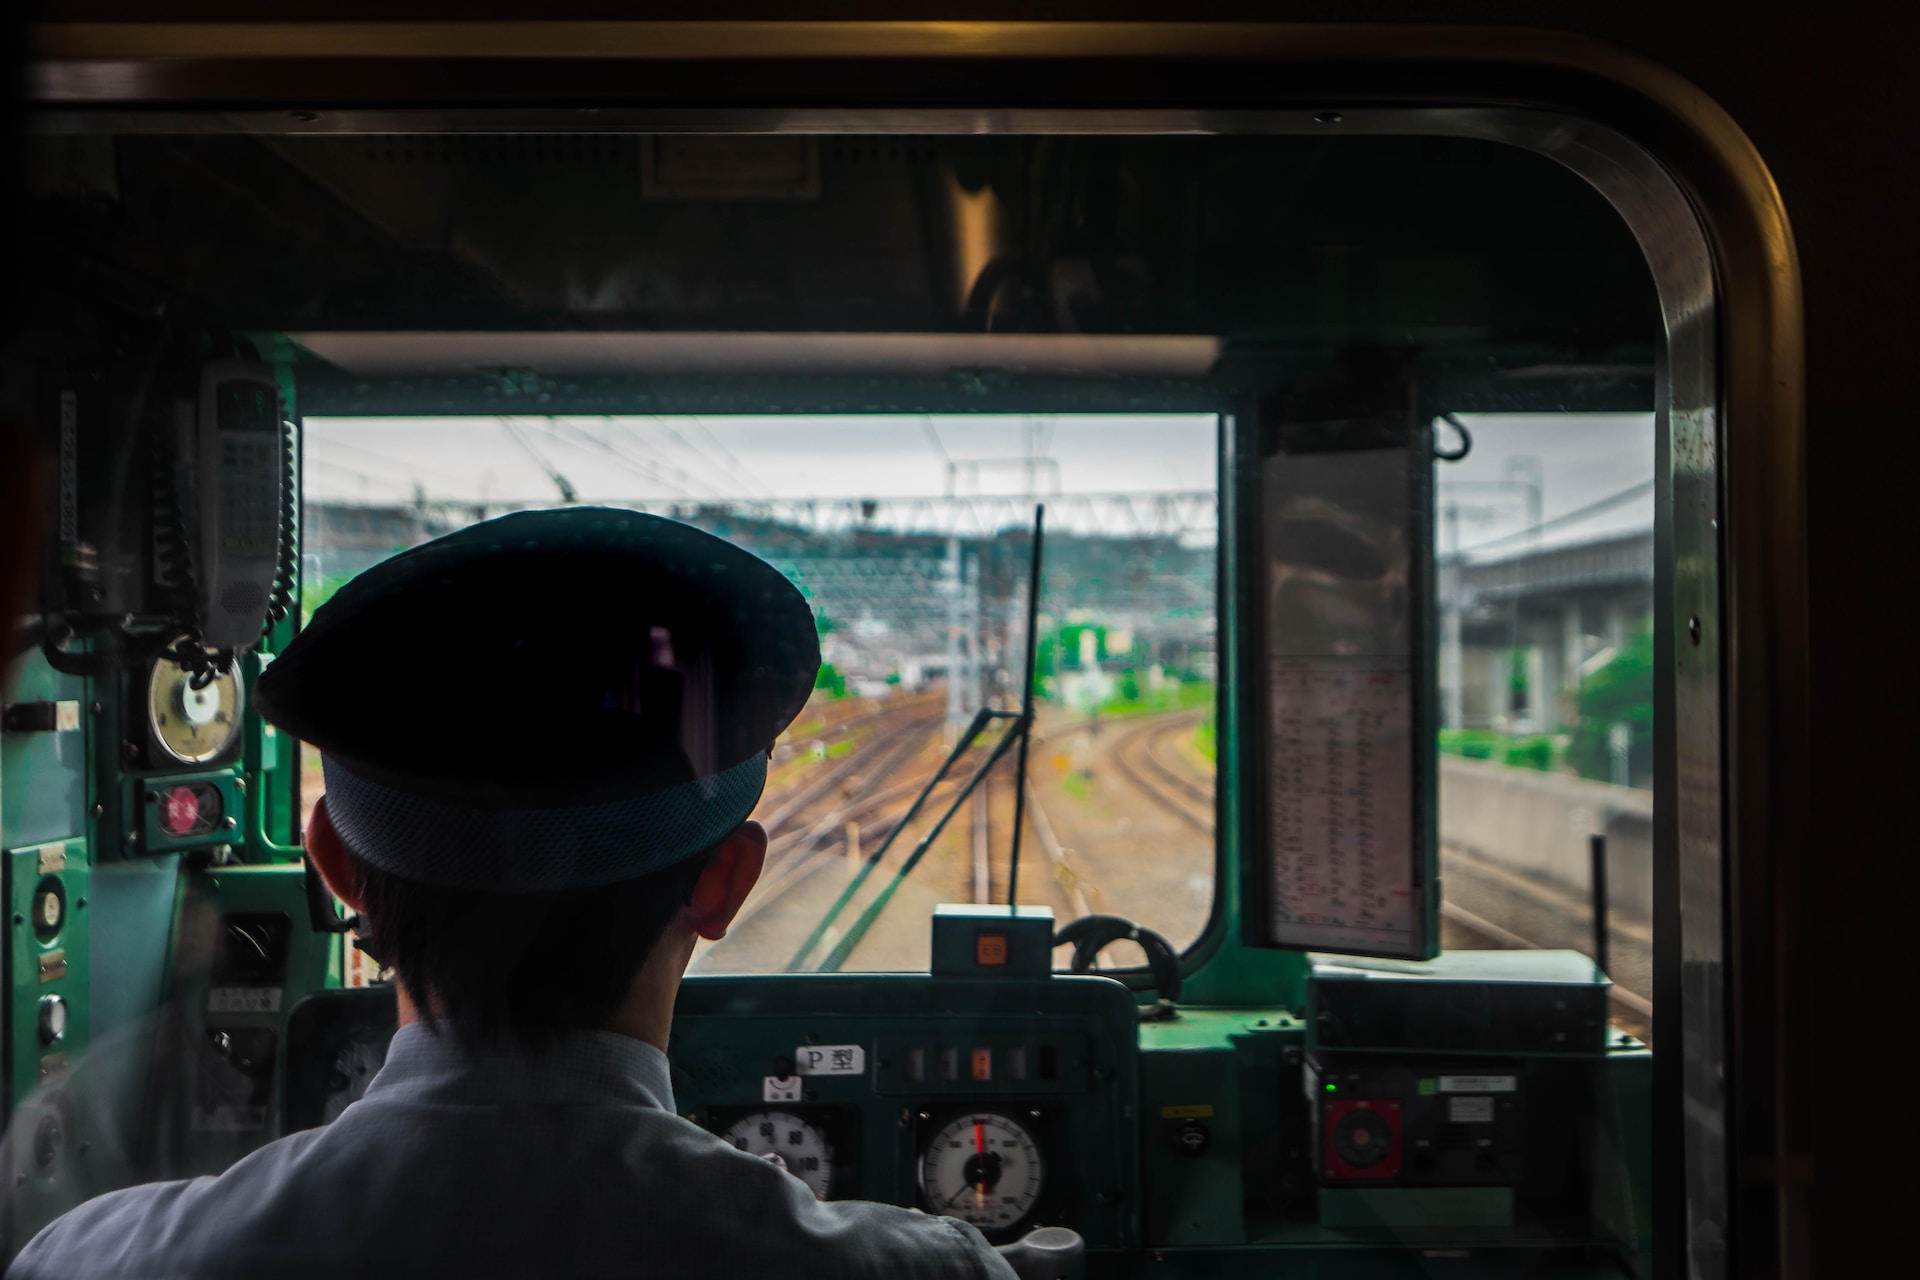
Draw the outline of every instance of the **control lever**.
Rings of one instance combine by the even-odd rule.
[[[1062,1227],[1039,1227],[1013,1244],[997,1246],[997,1250],[1009,1263],[1020,1280],[1084,1280],[1084,1240],[1076,1231]]]

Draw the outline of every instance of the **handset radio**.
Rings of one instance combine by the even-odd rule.
[[[182,494],[182,513],[189,522],[187,544],[195,553],[196,610],[205,647],[221,652],[242,652],[257,642],[281,589],[284,511],[292,496],[285,491],[287,464],[278,390],[270,367],[238,359],[212,362],[201,370],[197,401],[177,400],[176,411],[190,421],[181,441],[183,457],[197,456],[196,495]]]
[[[134,467],[94,471],[70,467],[78,482],[62,489],[59,559],[49,576],[40,646],[50,666],[66,674],[94,676],[164,661],[176,665],[197,693],[232,671],[236,656],[251,651],[291,610],[298,582],[297,427],[284,411],[277,374],[247,343],[216,327],[184,330],[168,324],[151,338],[144,358],[87,378],[64,364],[50,366],[50,385],[58,391],[61,457],[68,460],[85,443],[147,462],[147,502],[139,502]]]

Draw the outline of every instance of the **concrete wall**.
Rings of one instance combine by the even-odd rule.
[[[1444,755],[1440,756],[1440,842],[1516,872],[1541,877],[1583,896],[1590,892],[1589,836],[1597,832],[1608,837],[1609,903],[1613,912],[1650,922],[1652,910],[1652,792]]]

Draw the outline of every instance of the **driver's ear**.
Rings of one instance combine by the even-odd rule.
[[[692,887],[687,908],[696,932],[710,941],[722,938],[763,871],[768,844],[767,832],[757,821],[747,820],[726,837],[715,849]]]
[[[331,823],[326,799],[323,795],[316,804],[304,835],[304,845],[307,856],[331,892],[353,912],[361,912],[362,906],[354,886],[355,877],[353,860],[349,850]]]

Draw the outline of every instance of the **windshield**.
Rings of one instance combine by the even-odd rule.
[[[1472,444],[1467,458],[1435,466],[1437,662],[1440,705],[1438,818],[1442,885],[1442,944],[1446,949],[1562,947],[1593,955],[1613,977],[1614,1018],[1642,1040],[1651,1037],[1654,683],[1653,668],[1655,425],[1652,414],[1460,414]],[[1602,886],[1608,910],[1595,916]]]
[[[702,945],[695,972],[763,972],[823,966],[853,970],[925,968],[935,903],[1005,903],[1013,886],[1015,753],[1008,752],[963,799],[963,786],[989,756],[999,730],[980,736],[907,822],[902,822],[977,711],[1020,709],[1035,506],[1046,505],[1033,690],[1036,710],[1017,877],[1018,902],[1051,908],[1059,922],[1094,913],[1124,915],[1184,948],[1198,939],[1212,909],[1215,875],[1214,795],[1217,687],[1218,420],[1212,415],[1053,415],[312,418],[305,423],[305,608],[309,613],[345,580],[395,552],[493,514],[573,500],[648,510],[692,523],[762,556],[797,585],[812,604],[824,659],[813,698],[778,743],[757,818],[771,834],[767,872],[724,941]],[[324,788],[316,752],[306,752],[300,786],[307,813]],[[888,886],[957,800],[958,808],[895,889]],[[869,923],[859,919],[882,892],[891,894]],[[513,693],[501,690],[503,725],[509,722]]]

